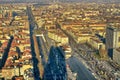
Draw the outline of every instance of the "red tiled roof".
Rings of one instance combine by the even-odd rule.
[[[1,47],[3,48],[7,47],[8,41],[5,42],[4,41]]]
[[[14,51],[10,50],[12,51],[9,51],[8,56],[11,56],[18,55],[18,53]]]

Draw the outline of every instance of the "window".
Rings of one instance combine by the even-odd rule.
[[[120,36],[118,39],[119,43],[120,41]]]

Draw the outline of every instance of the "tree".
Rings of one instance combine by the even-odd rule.
[[[18,15],[17,12],[13,11],[12,14],[13,18],[14,17]]]

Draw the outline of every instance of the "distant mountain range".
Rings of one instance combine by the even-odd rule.
[[[117,2],[120,2],[120,0],[58,0],[58,1],[60,1],[60,2],[96,2],[98,3],[101,2],[101,3],[117,3]],[[47,1],[51,1],[51,2],[55,0],[0,0],[0,4],[1,2],[47,2]],[[56,1],[57,1],[57,0]]]

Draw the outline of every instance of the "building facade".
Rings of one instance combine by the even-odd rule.
[[[116,49],[120,47],[120,27],[116,26],[108,26],[106,29],[106,48],[108,52],[108,54],[114,61],[115,57],[113,57],[116,53],[115,54],[114,49]]]

